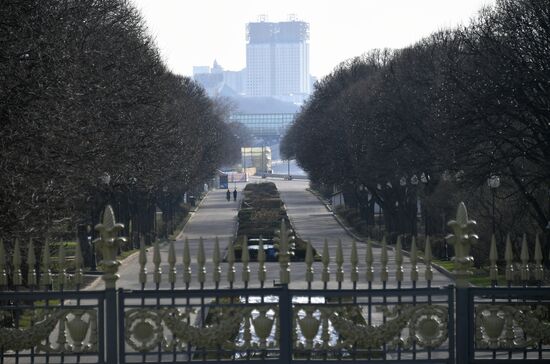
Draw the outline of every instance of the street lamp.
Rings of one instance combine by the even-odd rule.
[[[406,199],[407,201],[407,195],[405,191],[404,196],[404,198],[405,202],[402,207],[402,210],[404,210],[405,218],[406,216],[405,222],[407,223],[409,222],[408,215]],[[405,188],[405,187],[407,184],[407,179],[404,175],[402,178],[401,176],[399,183],[401,187]],[[406,230],[410,230],[411,231],[411,235],[412,237],[413,224],[411,223],[410,229],[405,226]],[[396,200],[396,207],[398,207],[398,203]],[[404,235],[404,236],[406,240],[406,235]]]
[[[418,200],[418,196],[416,187],[419,183],[419,178],[415,175],[414,174],[411,178],[410,182],[413,187],[414,185],[414,201],[413,214],[412,235],[417,236],[417,230]]]
[[[290,159],[287,159],[287,169],[288,177],[287,177],[289,181],[293,179],[292,178],[290,172]]]
[[[428,210],[426,202],[425,200],[424,202],[423,207],[424,207],[424,211],[425,229],[425,239],[427,239],[428,235]],[[424,173],[422,173],[420,179],[424,186],[424,189],[425,199],[426,200],[427,194],[427,187],[429,180],[429,176]]]
[[[488,178],[487,183],[491,190],[492,194],[492,228],[493,234],[494,236],[496,230],[495,227],[495,196],[496,190],[500,185],[500,179],[497,175],[493,175]]]
[[[246,147],[243,147],[242,150],[243,161],[243,165],[244,181],[247,182],[247,175],[246,158]]]

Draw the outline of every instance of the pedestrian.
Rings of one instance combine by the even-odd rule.
[[[228,202],[231,200],[231,193],[229,189],[228,189],[226,193],[226,198]]]
[[[237,191],[236,186],[233,192],[233,196],[235,202],[237,198]]]

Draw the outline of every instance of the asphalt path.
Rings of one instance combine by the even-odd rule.
[[[338,240],[343,246],[345,281],[341,288],[352,288],[349,281],[351,246],[353,238],[342,228],[333,215],[318,198],[307,190],[308,180],[268,179],[276,183],[292,223],[300,237],[309,241],[318,252],[322,254],[324,239],[329,243],[331,280],[328,287],[338,287],[335,277],[336,267],[335,259]],[[214,254],[214,240],[218,238],[221,251],[223,257],[236,229],[236,218],[238,210],[238,201],[226,201],[225,190],[212,190],[207,195],[175,241],[177,279],[175,288],[183,288],[183,250],[185,238],[189,241],[192,275],[191,288],[200,288],[197,278],[197,258],[199,242],[202,237],[205,252],[207,279],[204,287],[213,287],[212,275],[213,267],[212,258]],[[119,270],[120,277],[116,286],[128,289],[139,289],[139,255],[135,254],[125,260]],[[291,267],[291,288],[305,288],[305,263],[292,262]],[[359,259],[359,287],[366,287],[365,268],[366,244],[362,242],[357,243]],[[382,283],[379,278],[381,248],[373,247],[375,278],[372,288],[382,288]],[[279,279],[280,266],[276,263],[266,263],[267,277],[266,286],[270,286]],[[167,260],[168,244],[163,244],[161,248],[163,279],[160,288],[170,288],[167,279],[168,267]],[[395,273],[394,252],[389,250],[389,287],[396,286]],[[152,284],[153,264],[153,248],[148,248],[147,260],[148,286],[154,288]],[[258,263],[250,263],[250,276],[249,287],[258,287]],[[321,275],[323,267],[321,262],[316,262],[314,266],[315,280],[314,288],[322,288]],[[434,270],[434,278],[430,285],[439,286],[450,284],[450,279]],[[243,268],[240,263],[235,263],[235,287],[243,287],[242,274]],[[410,286],[410,264],[406,256],[403,264],[404,278],[403,286]],[[222,277],[219,287],[228,287],[227,274],[227,263],[221,263]],[[103,289],[103,282],[96,282],[89,289]],[[418,263],[419,276],[423,279],[425,267]],[[240,198],[244,183],[236,183]],[[267,179],[251,178],[250,183],[259,183]],[[417,286],[425,286],[427,282],[419,282]]]

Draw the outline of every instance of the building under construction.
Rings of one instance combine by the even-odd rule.
[[[292,19],[284,22],[268,22],[264,20],[247,24],[247,83],[246,94],[250,96],[256,96],[275,97],[284,101],[299,102],[303,101],[311,91],[311,86],[309,70],[309,23]]]

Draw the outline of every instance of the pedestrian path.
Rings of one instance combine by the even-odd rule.
[[[298,180],[288,181],[279,179],[274,180],[286,205],[288,213],[293,224],[301,238],[310,241],[312,245],[318,252],[322,252],[325,238],[328,242],[329,250],[331,254],[331,272],[336,271],[335,254],[338,242],[342,242],[344,257],[344,271],[349,272],[351,268],[350,262],[351,252],[351,247],[353,239],[350,235],[337,221],[332,212],[328,211],[315,195],[306,190],[309,186],[309,180]],[[376,283],[374,287],[382,287],[378,273],[381,267],[381,248],[373,246],[373,258]],[[432,286],[440,286],[447,285],[452,282],[448,277],[434,270]],[[390,281],[395,282],[395,252],[391,249],[388,253],[389,262],[388,267]],[[359,271],[365,268],[366,244],[357,242],[357,248],[359,259]],[[404,279],[404,286],[411,286],[410,273],[411,267],[409,259],[405,256],[403,265]],[[418,266],[419,276],[424,278],[425,265],[419,262]]]
[[[226,189],[214,189],[208,193],[199,206],[190,218],[182,231],[176,238],[175,249],[178,263],[177,267],[180,272],[182,268],[183,244],[185,238],[189,240],[191,255],[196,262],[199,240],[201,236],[205,242],[205,254],[208,260],[212,260],[214,246],[213,242],[216,237],[220,240],[220,248],[225,249],[233,236],[236,228],[236,218],[238,210],[238,201],[226,201]],[[119,270],[120,277],[116,286],[127,289],[139,289],[140,285],[138,281],[139,271],[139,254],[136,253],[124,261]],[[148,279],[150,283],[154,271],[153,260],[153,248],[148,248],[147,260]],[[168,245],[164,244],[161,248],[162,269],[165,274],[168,270],[167,261]],[[239,192],[245,187],[245,183],[237,183],[236,187]],[[103,288],[102,283],[94,287]],[[181,281],[181,274],[177,277]]]
[[[183,250],[185,238],[189,243],[191,262],[192,280],[191,287],[198,287],[197,276],[197,257],[200,239],[203,239],[206,262],[207,280],[205,286],[213,286],[212,277],[214,249],[214,239],[218,238],[220,249],[223,256],[236,230],[238,202],[226,200],[226,189],[210,191],[177,238],[175,242],[175,248],[177,260],[176,267],[178,272],[176,288],[182,287]],[[316,197],[306,190],[309,182],[305,180],[294,180],[272,179],[276,184],[287,209],[288,214],[299,235],[310,242],[318,252],[322,254],[324,241],[327,238],[331,260],[330,267],[333,276],[336,271],[335,255],[338,241],[342,242],[344,257],[344,266],[345,276],[349,278],[352,237],[338,224],[334,217]],[[139,275],[139,256],[135,255],[126,260],[119,270],[120,277],[117,286],[128,289],[139,289],[140,285],[137,279]],[[297,288],[305,288],[305,263],[292,262],[291,267],[291,286]],[[359,262],[360,281],[365,281],[365,269],[366,243],[357,243]],[[380,262],[381,248],[373,248],[375,279],[374,287],[383,287],[376,272],[380,271]],[[167,277],[168,267],[167,263],[168,245],[161,247],[163,277],[164,281],[160,286],[168,289]],[[267,263],[267,282],[279,281],[279,263]],[[250,263],[250,286],[258,286],[258,263]],[[147,257],[148,282],[151,282],[154,270],[152,248],[149,247]],[[450,283],[449,279],[435,271],[432,286],[446,285]],[[395,281],[394,251],[389,251],[389,261],[388,268],[390,280]],[[315,272],[316,281],[320,284],[320,278],[323,267],[321,262],[316,262],[313,267]],[[406,257],[403,266],[406,285],[410,285],[409,273],[410,265]],[[236,286],[241,281],[242,267],[241,263],[235,263]],[[227,264],[222,262],[222,287],[227,285]],[[238,182],[239,199],[245,184]],[[424,266],[419,264],[420,277],[423,277]],[[265,180],[252,178],[250,183],[266,181]],[[344,283],[343,288],[350,287],[351,283]],[[329,286],[336,284],[333,277]]]

